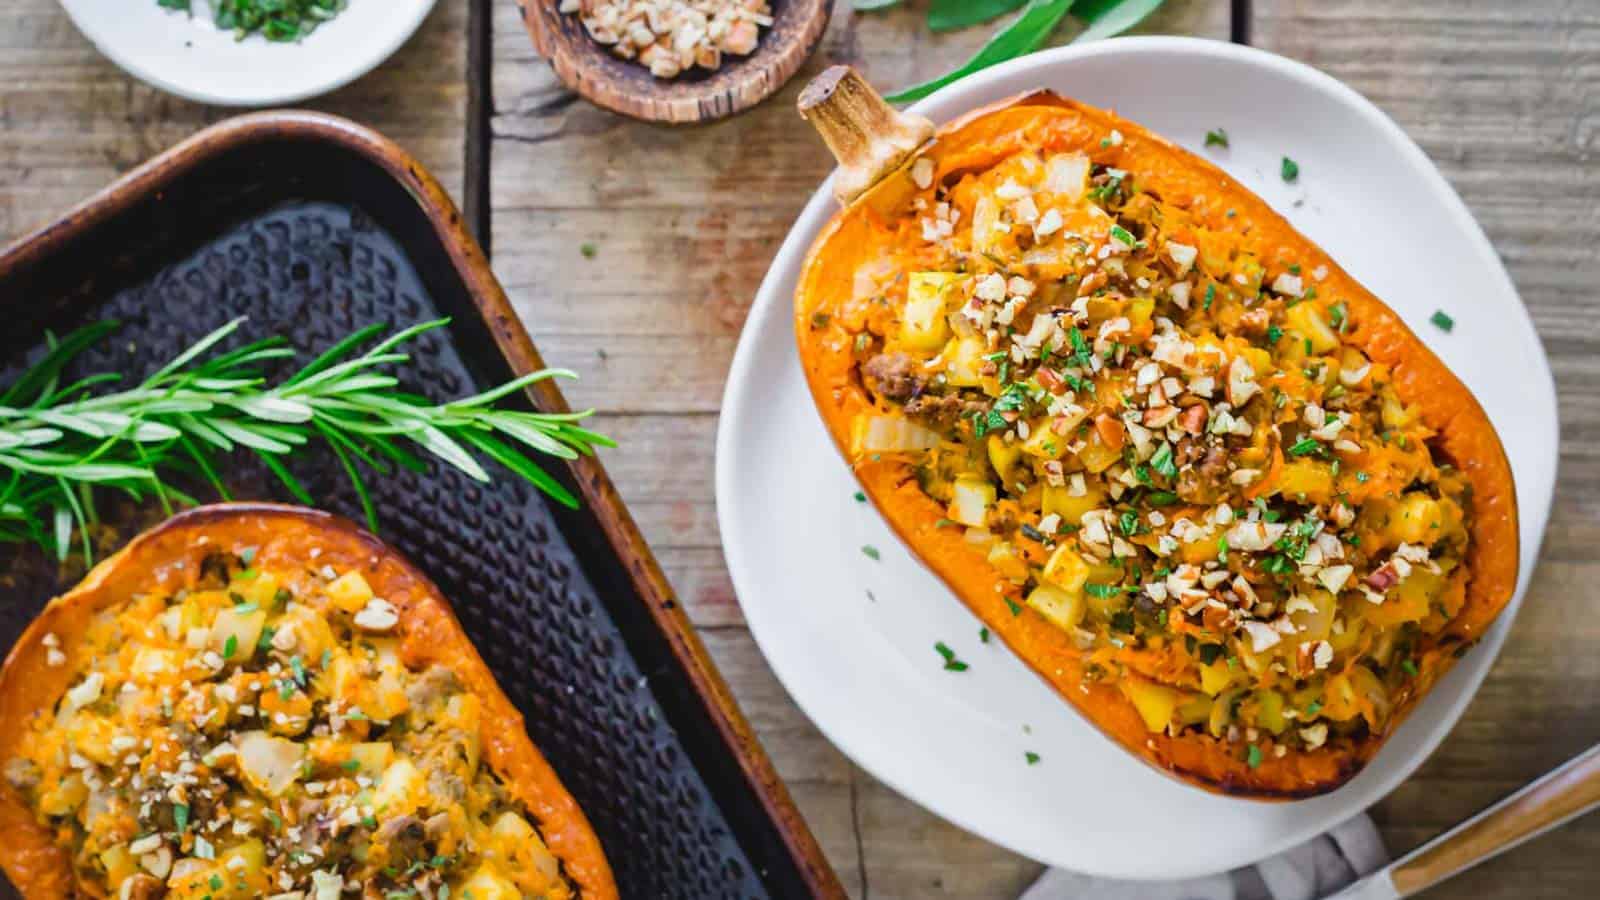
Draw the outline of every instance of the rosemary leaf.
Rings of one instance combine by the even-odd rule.
[[[237,318],[200,339],[136,387],[94,393],[120,377],[113,373],[92,375],[62,386],[61,373],[79,354],[115,331],[115,323],[96,323],[59,339],[47,336],[47,353],[0,394],[0,542],[34,542],[64,559],[77,530],[86,557],[90,553],[89,532],[97,520],[96,491],[117,491],[139,502],[152,496],[163,505],[197,502],[167,480],[184,471],[202,479],[224,499],[230,498],[217,467],[220,455],[242,448],[252,451],[295,498],[310,505],[312,497],[286,466],[292,454],[316,441],[327,445],[352,483],[370,527],[378,528],[375,506],[362,469],[387,477],[399,466],[417,472],[427,469],[421,457],[402,446],[408,442],[481,482],[492,478],[476,456],[488,457],[563,505],[576,506],[573,493],[529,458],[529,453],[570,460],[616,444],[607,437],[578,426],[593,411],[548,413],[497,407],[493,404],[548,378],[577,376],[564,368],[529,373],[477,394],[442,405],[398,389],[401,380],[383,368],[409,363],[407,344],[449,320],[425,322],[388,334],[382,326],[368,326],[346,337],[272,388],[257,367],[294,356],[285,339],[274,337],[223,350],[246,320]]]

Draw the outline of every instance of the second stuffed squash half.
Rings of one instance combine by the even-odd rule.
[[[1042,91],[980,109],[940,128],[927,143],[901,135],[862,155],[881,161],[917,149],[826,225],[807,258],[794,301],[799,357],[822,418],[868,495],[906,544],[1017,654],[1102,732],[1159,769],[1204,788],[1267,800],[1325,793],[1349,780],[1512,597],[1518,572],[1518,531],[1512,476],[1499,439],[1475,399],[1393,312],[1255,196],[1214,166],[1117,115]],[[858,99],[841,133],[853,141],[893,118]]]
[[[522,718],[497,685],[435,585],[394,551],[345,520],[312,510],[266,504],[224,504],[185,512],[139,536],[45,608],[12,650],[0,675],[0,832],[0,866],[27,898],[239,898],[272,896],[324,900],[353,896],[576,899],[617,897],[610,871],[589,823],[525,732]]]

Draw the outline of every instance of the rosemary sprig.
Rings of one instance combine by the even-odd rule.
[[[268,387],[260,366],[295,355],[283,337],[267,338],[224,352],[217,348],[246,321],[241,317],[205,336],[135,388],[95,393],[121,376],[107,372],[63,384],[62,371],[77,355],[115,330],[117,323],[96,323],[49,342],[49,352],[0,395],[0,542],[35,542],[65,559],[76,526],[86,558],[90,556],[89,529],[96,522],[95,489],[117,490],[139,501],[152,496],[170,511],[171,504],[196,502],[166,480],[178,471],[198,475],[226,499],[230,495],[217,473],[217,457],[241,447],[254,452],[297,499],[310,505],[312,498],[283,463],[293,452],[319,439],[329,446],[352,481],[370,527],[377,529],[376,512],[357,463],[386,476],[397,465],[418,471],[425,466],[409,445],[414,445],[482,482],[491,480],[477,456],[495,460],[560,503],[576,507],[577,499],[530,458],[529,451],[568,460],[615,442],[577,424],[593,412],[539,413],[495,407],[495,402],[547,377],[577,377],[566,369],[547,369],[529,373],[483,393],[440,405],[398,390],[399,380],[383,369],[410,359],[400,348],[418,335],[449,323],[447,318],[412,326],[376,341],[385,327],[373,324],[350,335],[278,385]]]

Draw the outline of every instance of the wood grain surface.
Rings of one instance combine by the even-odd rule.
[[[605,463],[846,886],[860,898],[1014,898],[1039,868],[929,815],[851,765],[805,719],[772,676],[746,630],[725,569],[714,513],[712,443],[725,372],[755,289],[793,218],[830,166],[821,145],[793,112],[800,84],[828,64],[848,61],[884,87],[929,77],[965,59],[988,35],[984,29],[933,37],[920,24],[926,0],[882,13],[858,14],[839,1],[820,50],[788,87],[750,112],[710,125],[674,129],[629,121],[576,98],[536,56],[510,0],[462,0],[444,0],[414,41],[378,71],[313,106],[351,116],[385,131],[418,154],[479,213],[497,272],[548,360],[586,374],[566,395],[574,405],[600,408],[603,427],[623,444]],[[1600,7],[1591,0],[1234,0],[1172,0],[1142,31],[1226,37],[1243,29],[1254,43],[1323,68],[1373,99],[1413,135],[1461,193],[1508,264],[1556,369],[1563,427],[1557,501],[1532,591],[1499,662],[1461,723],[1434,758],[1374,812],[1393,853],[1401,854],[1600,740],[1600,553],[1600,333],[1594,296],[1600,277]],[[13,0],[0,12],[0,238],[53,215],[136,162],[224,113],[170,98],[127,79],[78,36],[54,0]],[[1600,816],[1547,835],[1428,893],[1430,897],[1588,898],[1600,883]],[[482,29],[482,58],[467,62],[474,15]],[[470,79],[486,79],[483,102],[469,111]]]

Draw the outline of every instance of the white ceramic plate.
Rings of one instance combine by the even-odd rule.
[[[151,85],[189,99],[224,106],[266,106],[295,102],[336,89],[378,66],[408,39],[434,4],[434,0],[349,0],[347,8],[297,43],[273,43],[257,34],[237,41],[232,33],[214,28],[206,0],[193,0],[193,14],[161,8],[154,0],[61,0],[76,27],[106,56],[126,71]]]
[[[1490,667],[1520,605],[1549,511],[1556,465],[1557,417],[1551,370],[1527,314],[1500,260],[1457,195],[1414,143],[1377,108],[1345,86],[1309,67],[1257,50],[1195,38],[1136,37],[1049,51],[988,70],[916,106],[936,122],[1027,89],[1045,87],[1119,112],[1212,159],[1271,203],[1400,314],[1475,392],[1503,437],[1514,473],[1521,516],[1521,577],[1516,597],[1488,634],[1432,692],[1357,778],[1329,795],[1294,803],[1268,804],[1217,796],[1167,778],[1104,738],[998,643],[980,643],[976,618],[902,546],[872,508],[853,499],[856,484],[819,421],[797,361],[791,322],[792,291],[807,247],[836,206],[825,183],[805,208],[761,287],[732,364],[718,436],[716,494],[727,561],[749,625],[777,676],[815,724],[854,761],[899,792],[964,828],[1042,862],[1103,876],[1167,879],[1220,871],[1284,850],[1367,808],[1406,778],[1448,733]],[[972,668],[959,674],[944,671],[932,645],[944,640]],[[1202,150],[1204,133],[1221,126],[1232,138],[1229,150]],[[1302,168],[1298,184],[1284,184],[1278,172],[1286,154]],[[1428,322],[1438,308],[1456,320],[1449,334]],[[879,548],[882,561],[867,558],[863,545]]]

